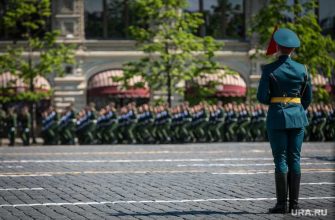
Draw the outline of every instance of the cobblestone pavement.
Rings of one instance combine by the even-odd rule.
[[[275,203],[275,194],[273,170],[274,168],[269,143],[224,143],[219,144],[155,145],[78,146],[0,147],[0,219],[291,219],[298,219],[290,214],[267,214],[267,210]],[[305,143],[303,147],[301,196],[300,203],[305,215],[302,219],[334,219],[335,183],[335,170],[334,143]],[[307,217],[313,214],[318,217]]]

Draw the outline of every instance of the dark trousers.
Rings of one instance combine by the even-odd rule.
[[[301,173],[300,164],[300,156],[301,148],[304,137],[304,128],[294,128],[290,129],[268,129],[268,136],[270,143],[274,159],[275,167],[275,173],[287,173],[288,171],[294,173],[299,174]]]

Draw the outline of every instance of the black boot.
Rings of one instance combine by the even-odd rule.
[[[294,210],[299,209],[298,204],[299,192],[300,184],[301,174],[294,173],[290,172],[289,181],[289,213],[291,213],[293,209]]]
[[[287,205],[287,185],[288,187],[287,180],[287,173],[275,173],[275,177],[276,193],[277,202],[275,206],[275,207],[269,209],[269,213],[286,213]]]

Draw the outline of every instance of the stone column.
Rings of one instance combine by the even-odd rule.
[[[86,105],[86,80],[83,74],[82,67],[82,47],[85,38],[84,27],[84,0],[53,0],[52,9],[52,28],[61,32],[59,39],[60,42],[74,44],[78,45],[78,49],[76,57],[76,65],[63,64],[66,69],[66,73],[64,77],[55,77],[54,80],[55,87],[54,88],[54,97],[53,101],[59,112],[71,103],[74,103],[75,109],[80,109]]]

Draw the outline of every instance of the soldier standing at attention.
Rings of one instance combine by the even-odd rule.
[[[19,127],[21,131],[21,138],[24,146],[29,146],[30,142],[30,130],[31,118],[28,107],[26,106],[24,106],[18,118]]]
[[[266,127],[274,159],[275,167],[275,181],[277,202],[274,208],[269,209],[269,213],[287,213],[287,193],[289,189],[289,212],[298,208],[298,202],[301,173],[300,164],[300,156],[301,148],[304,137],[304,127],[308,125],[308,122],[305,111],[311,102],[312,96],[310,77],[305,66],[291,59],[291,55],[295,48],[300,47],[300,40],[294,32],[285,28],[281,28],[274,33],[273,37],[281,56],[274,62],[264,66],[257,93],[257,98],[260,102],[269,106]]]

